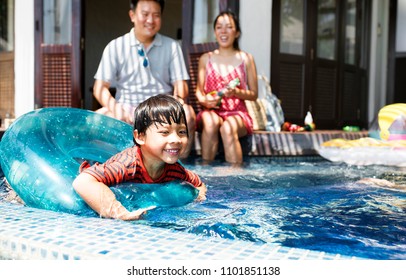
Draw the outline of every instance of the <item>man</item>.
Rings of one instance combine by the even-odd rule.
[[[196,117],[192,107],[185,103],[188,93],[187,81],[189,77],[185,65],[181,49],[178,43],[174,40],[158,33],[161,27],[164,0],[131,0],[129,15],[134,26],[129,33],[115,39],[108,44],[105,49],[95,77],[93,92],[96,99],[102,106],[97,112],[116,118],[131,124],[133,123],[133,114],[135,107],[148,98],[161,93],[171,94],[183,104],[187,118],[189,133],[189,145],[182,157],[187,157],[193,144]],[[114,98],[109,90],[111,86],[116,87],[116,94]]]

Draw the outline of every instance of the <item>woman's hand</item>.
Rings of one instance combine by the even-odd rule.
[[[236,92],[237,88],[227,88],[222,91],[224,96],[225,97],[229,98],[236,95]]]
[[[215,95],[210,94],[206,94],[203,98],[199,99],[199,103],[204,107],[208,109],[217,109],[220,98],[217,94]]]

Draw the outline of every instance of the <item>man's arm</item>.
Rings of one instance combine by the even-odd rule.
[[[174,97],[180,101],[182,105],[183,104],[184,104],[188,95],[188,86],[186,81],[184,80],[178,80],[177,82],[176,80],[173,86],[174,86]]]

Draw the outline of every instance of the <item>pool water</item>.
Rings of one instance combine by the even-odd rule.
[[[275,243],[283,246],[322,251],[330,253],[375,259],[406,259],[406,192],[389,190],[354,183],[361,178],[378,176],[384,173],[406,175],[406,169],[387,168],[380,166],[359,167],[328,162],[318,157],[308,158],[304,161],[284,158],[275,159],[265,158],[252,158],[240,169],[231,168],[223,163],[216,163],[212,166],[200,164],[199,160],[186,164],[186,167],[197,172],[208,186],[207,202],[193,203],[180,208],[164,209],[157,209],[148,213],[142,222],[150,225],[219,238],[237,239],[261,243]]]
[[[393,174],[399,177],[406,176],[406,169],[380,166],[359,167],[329,162],[318,157],[268,158],[255,157],[247,160],[242,168],[234,168],[222,162],[216,162],[211,165],[203,165],[198,157],[185,163],[186,167],[199,174],[208,187],[207,201],[200,203],[192,203],[182,207],[154,209],[144,216],[144,220],[132,222],[221,239],[242,240],[260,244],[265,243],[277,244],[288,247],[322,251],[328,253],[375,259],[406,259],[406,192],[397,191],[357,184],[357,180],[367,177],[379,177],[383,174]]]

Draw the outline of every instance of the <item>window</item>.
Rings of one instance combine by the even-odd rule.
[[[337,31],[336,24],[336,1],[332,0],[323,0],[319,1],[318,8],[318,13],[317,36],[317,57],[330,60],[336,60],[336,35]]]
[[[43,42],[48,45],[62,45],[71,43],[71,33],[72,5],[71,0],[44,0],[43,5],[44,35]]]
[[[215,42],[215,38],[213,28],[213,23],[215,18],[219,13],[219,0],[202,0],[198,1],[195,1],[194,13],[193,34],[193,44],[198,44],[202,43]]]
[[[304,10],[304,2],[301,0],[281,0],[281,21],[280,44],[280,52],[283,53],[298,55],[304,55],[304,22],[303,18]]]

